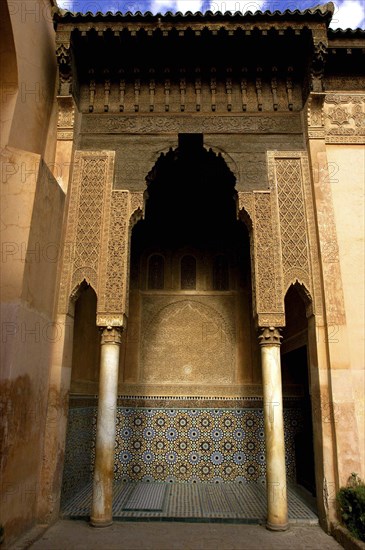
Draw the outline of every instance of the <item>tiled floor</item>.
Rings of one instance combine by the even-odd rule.
[[[113,504],[113,519],[148,519],[176,521],[186,520],[193,521],[224,521],[244,523],[260,523],[264,521],[266,516],[266,490],[263,485],[254,483],[247,484],[233,483],[185,483],[127,483],[115,482]],[[318,523],[317,516],[295,487],[288,487],[289,519],[291,523]],[[91,498],[91,484],[89,484],[65,506],[62,514],[64,518],[80,519],[90,516]]]

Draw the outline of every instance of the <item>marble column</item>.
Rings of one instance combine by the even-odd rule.
[[[259,340],[261,351],[261,355],[263,386],[264,418],[266,450],[267,511],[267,528],[271,530],[285,531],[288,527],[287,497],[284,434],[282,389],[281,372],[280,349],[281,336],[278,327],[266,327],[261,329]]]
[[[115,426],[116,418],[119,360],[119,354],[121,339],[121,327],[108,327],[102,329],[98,408],[93,486],[92,508],[90,522],[95,527],[105,527],[112,524],[112,509],[115,441],[116,430]]]

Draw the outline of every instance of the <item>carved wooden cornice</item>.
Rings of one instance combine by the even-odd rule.
[[[327,45],[328,26],[334,10],[333,4],[329,3],[312,9],[278,12],[216,13],[159,14],[125,13],[73,13],[60,10],[54,16],[57,40],[57,56],[60,74],[60,95],[68,95],[72,85],[72,74],[77,67],[98,73],[112,69],[126,70],[120,65],[125,56],[115,56],[116,47],[122,50],[128,44],[128,60],[137,48],[129,47],[131,39],[134,44],[143,43],[140,65],[135,68],[141,72],[145,56],[149,49],[143,41],[148,39],[158,43],[158,50],[165,53],[175,49],[169,41],[203,39],[215,40],[225,49],[230,42],[240,48],[243,66],[247,57],[247,67],[240,68],[239,82],[242,92],[242,111],[246,108],[245,94],[247,90],[246,76],[255,74],[254,82],[258,99],[258,111],[261,104],[260,97],[265,76],[271,87],[273,98],[273,110],[277,109],[277,75],[293,63],[293,56],[299,60],[299,64],[303,67],[303,56],[312,56],[311,71],[312,89],[317,91],[321,88]],[[224,78],[227,97],[227,109],[231,111],[232,77],[238,78],[234,70]],[[151,75],[156,67],[147,67],[150,77],[149,86],[151,111],[154,105],[154,87],[160,75]],[[170,110],[170,92],[171,78],[166,74],[164,79],[166,112]],[[216,79],[223,77],[217,74],[209,77],[212,96],[212,112],[215,108]],[[185,81],[184,68],[180,67],[181,112],[185,107],[184,99]],[[195,83],[197,112],[200,108],[201,77],[196,73]],[[268,68],[263,66],[267,57],[275,54],[277,59],[270,59],[270,71],[274,65],[278,73],[268,75]],[[140,93],[139,82],[139,77],[135,76],[136,111],[139,110],[138,97]],[[127,75],[120,75],[119,83],[121,99],[120,110],[123,110],[123,81]],[[287,94],[291,93],[291,76],[286,76]],[[96,75],[89,79],[91,97]],[[99,63],[106,65],[98,68],[95,59],[99,55]],[[272,54],[274,44],[278,45],[278,53]],[[180,63],[174,58],[171,63],[174,68]],[[289,48],[282,48],[288,40],[292,41]],[[105,78],[105,89],[107,93],[109,79]],[[193,57],[187,52],[187,60]],[[104,109],[109,110],[107,100]],[[283,57],[292,58],[283,62]],[[248,75],[243,73],[248,66]],[[289,109],[292,102],[288,99]]]

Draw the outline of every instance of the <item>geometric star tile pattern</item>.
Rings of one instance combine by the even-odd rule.
[[[253,482],[264,483],[266,470],[263,409],[259,408],[171,408],[117,407],[114,480],[124,482],[209,482],[213,483],[242,482]],[[62,497],[62,503],[66,501],[92,479],[95,448],[96,406],[70,409],[69,413]],[[302,427],[302,415],[300,407],[284,409],[286,463],[288,480],[295,480],[295,436]]]
[[[239,482],[264,481],[266,470],[264,424],[263,409],[180,409],[128,408],[118,407],[115,464],[115,479],[122,481],[223,482],[234,481]],[[295,478],[294,437],[300,426],[300,410],[290,408],[284,412],[285,423],[286,457],[288,478]]]

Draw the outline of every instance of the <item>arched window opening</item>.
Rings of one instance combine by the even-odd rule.
[[[148,267],[148,289],[156,290],[160,290],[164,288],[164,260],[163,256],[155,254],[149,258]]]
[[[185,255],[181,260],[181,289],[186,290],[196,290],[196,260],[194,256],[189,255]]]
[[[213,289],[222,291],[229,289],[229,269],[227,257],[223,255],[219,255],[214,258],[213,271]]]

